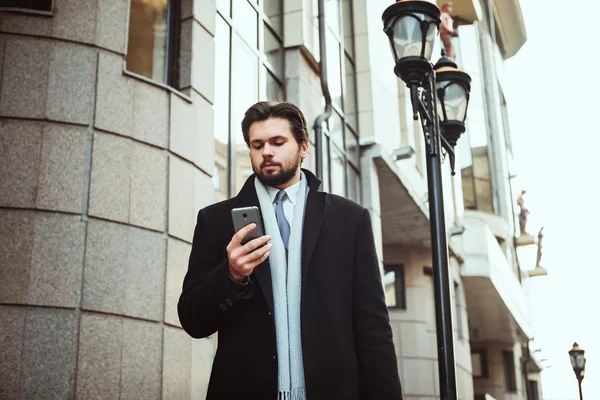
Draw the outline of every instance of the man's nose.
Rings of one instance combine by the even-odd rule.
[[[263,156],[271,156],[275,153],[273,153],[273,148],[269,144],[265,144],[263,148],[263,153],[262,151]]]

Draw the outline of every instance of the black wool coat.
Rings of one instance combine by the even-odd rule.
[[[342,197],[318,191],[320,182],[310,171],[304,170],[310,190],[307,200],[303,230],[302,261],[301,333],[307,400],[400,400],[402,395],[388,312],[385,302],[369,213],[366,209]],[[228,277],[228,263],[226,247],[234,234],[231,211],[234,207],[259,206],[252,175],[237,196],[199,210],[188,268],[178,306],[179,317],[184,330],[194,338],[202,338],[218,332],[218,346],[211,373],[207,399],[277,399],[278,383],[277,357],[271,274],[268,260],[257,266],[251,276],[252,282],[243,297],[236,293]]]

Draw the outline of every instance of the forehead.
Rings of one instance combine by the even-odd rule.
[[[271,138],[277,136],[285,137],[292,140],[294,138],[290,122],[286,118],[274,117],[263,121],[253,122],[249,129],[249,140],[251,141],[256,140],[267,141]]]

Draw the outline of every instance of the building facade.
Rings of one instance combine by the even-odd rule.
[[[218,337],[193,340],[180,328],[176,306],[187,264],[198,209],[235,195],[252,171],[240,127],[244,111],[258,100],[288,100],[304,110],[309,127],[325,109],[321,77],[317,0],[34,0],[23,2],[0,0],[0,246],[0,399],[74,398],[204,399]],[[323,189],[356,200],[371,211],[405,399],[439,398],[435,321],[424,144],[420,126],[414,120],[405,85],[395,77],[387,39],[382,32],[381,14],[390,0],[324,0],[326,72],[333,113],[320,132],[322,146],[316,154],[316,132],[311,128],[311,154],[303,166],[314,171],[319,156],[323,166]],[[459,140],[457,175],[451,176],[448,163],[443,164],[446,219],[449,235],[458,398],[539,399],[539,367],[529,346],[532,335],[526,296],[514,245],[516,236],[510,136],[506,109],[507,87],[502,74],[503,60],[515,54],[526,39],[518,0],[456,0],[453,13],[459,35],[454,41],[458,64],[474,78],[466,134]]]

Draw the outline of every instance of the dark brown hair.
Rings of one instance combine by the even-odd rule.
[[[309,140],[307,125],[305,118],[301,110],[293,104],[288,102],[263,101],[253,104],[246,112],[244,118],[241,124],[243,134],[245,142],[249,147],[249,130],[251,125],[255,122],[264,121],[270,118],[283,118],[288,120],[291,126],[292,131],[296,140],[299,145]]]

